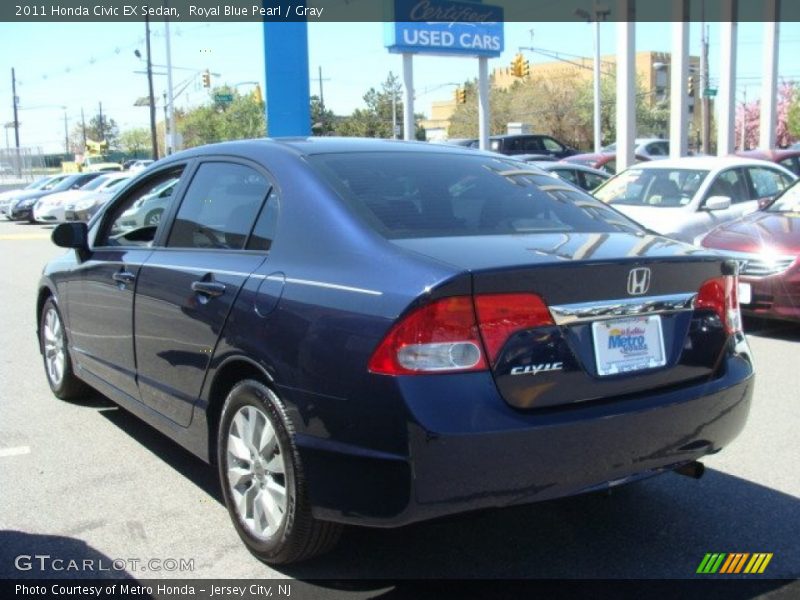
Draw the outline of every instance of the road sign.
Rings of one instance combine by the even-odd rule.
[[[219,103],[231,103],[233,100],[233,94],[228,93],[228,94],[218,93],[214,95],[214,100]]]
[[[703,96],[706,97],[714,97],[717,95],[717,91],[719,91],[715,88],[705,88],[703,92]]]

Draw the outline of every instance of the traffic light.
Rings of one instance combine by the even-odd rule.
[[[458,104],[465,104],[466,102],[466,89],[464,88],[457,88],[456,93],[456,100]]]
[[[261,89],[259,84],[257,84],[253,92],[253,97],[258,104],[261,104],[263,101],[263,97]]]
[[[202,79],[203,87],[206,88],[210,88],[210,73],[208,69],[206,69],[202,74]]]
[[[688,80],[688,95],[692,98],[695,94],[694,77],[689,75]]]
[[[525,78],[529,77],[530,73],[530,64],[521,53],[517,53],[511,63],[511,73],[514,77]]]
[[[513,57],[511,64],[511,74],[515,77],[523,77],[523,64],[525,59],[522,55],[518,53]]]

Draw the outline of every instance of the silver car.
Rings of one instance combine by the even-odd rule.
[[[692,243],[718,225],[757,210],[768,203],[797,178],[792,172],[776,164],[764,161],[731,157],[689,157],[640,163],[616,175],[594,191],[593,195],[649,229],[665,236]]]

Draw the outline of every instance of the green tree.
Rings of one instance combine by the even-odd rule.
[[[379,90],[371,87],[363,97],[365,108],[356,109],[351,116],[341,119],[336,123],[334,131],[338,135],[362,137],[385,138],[393,138],[393,102],[395,107],[398,125],[402,124],[403,104],[401,98],[402,86],[396,76],[390,73]],[[418,124],[415,129],[415,139],[424,140],[424,131]],[[421,114],[415,114],[415,122],[419,122],[425,116]]]
[[[448,133],[449,137],[456,138],[478,138],[478,111],[477,84],[474,80],[466,82],[462,85],[466,92],[466,103],[458,105],[451,118]],[[518,84],[507,90],[491,88],[489,103],[490,107],[490,135],[506,133],[507,122],[513,121],[512,115],[511,102],[518,90]]]
[[[149,154],[152,150],[151,145],[151,138],[149,128],[142,127],[125,130],[119,135],[119,143],[120,149],[129,154],[134,155],[139,155],[145,153]]]
[[[320,100],[319,96],[313,95],[310,98],[310,104],[311,124],[313,135],[330,135],[335,131],[336,118],[332,110],[326,109]]]
[[[210,95],[212,102],[176,115],[177,130],[182,134],[184,147],[189,147],[230,140],[264,137],[266,133],[266,120],[263,101],[259,101],[254,94],[240,94],[233,88],[225,86],[212,89]],[[233,96],[231,102],[223,101],[219,98],[225,95]]]

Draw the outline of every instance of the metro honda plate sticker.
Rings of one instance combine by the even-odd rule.
[[[592,324],[597,371],[600,376],[604,376],[660,367],[666,363],[660,315],[647,316],[595,322]]]

